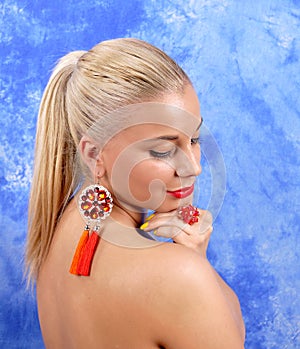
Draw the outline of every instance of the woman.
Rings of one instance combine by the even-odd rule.
[[[45,91],[39,113],[36,142],[35,166],[30,199],[27,262],[30,280],[36,279],[39,317],[46,348],[94,348],[155,349],[243,348],[244,328],[238,298],[213,269],[206,258],[206,250],[212,229],[211,218],[207,212],[191,206],[195,179],[201,172],[200,161],[199,130],[202,122],[197,96],[188,77],[178,65],[163,52],[149,44],[135,39],[118,39],[100,43],[88,52],[73,52],[62,58],[53,73]],[[153,235],[173,238],[174,243],[154,241]],[[154,214],[146,218],[147,210],[152,210]]]

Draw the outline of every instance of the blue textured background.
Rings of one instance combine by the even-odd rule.
[[[0,348],[43,348],[34,298],[26,292],[22,278],[22,262],[26,229],[27,199],[30,183],[36,116],[41,95],[55,61],[70,50],[88,49],[101,40],[117,37],[131,36],[147,40],[163,49],[180,63],[190,75],[199,94],[206,125],[214,135],[222,151],[227,169],[227,191],[222,209],[216,220],[214,232],[209,250],[209,257],[213,264],[238,293],[247,327],[246,348],[300,348],[299,287],[299,198],[300,100],[299,96],[300,80],[300,2],[285,0],[220,0],[134,1],[110,0],[24,1],[2,0],[0,4],[0,171]]]

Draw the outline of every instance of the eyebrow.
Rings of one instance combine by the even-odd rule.
[[[169,141],[177,140],[178,138],[178,136],[172,135],[163,135],[165,136],[161,136],[153,139],[154,140],[171,140]]]
[[[196,130],[197,131],[198,131],[203,123],[203,118],[201,115],[201,120],[199,125]]]
[[[165,136],[160,136],[152,139],[148,139],[147,141],[158,140],[167,140],[171,141],[178,140],[179,137],[176,135],[163,135]],[[196,130],[197,131],[199,130],[203,122],[203,118],[201,116],[201,120]]]

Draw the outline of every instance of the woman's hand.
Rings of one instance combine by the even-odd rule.
[[[206,252],[208,245],[210,236],[213,230],[212,223],[212,216],[210,212],[206,210],[197,209],[199,213],[198,222],[191,225],[187,224],[180,218],[178,216],[177,210],[166,213],[156,213],[148,217],[145,223],[140,227],[145,231],[152,231],[153,229],[155,235],[168,238],[172,238],[174,242],[185,246],[192,249],[202,256],[206,257]]]

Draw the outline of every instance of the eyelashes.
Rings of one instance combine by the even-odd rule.
[[[197,138],[192,138],[191,141],[192,146],[194,144],[201,144],[202,143],[200,139],[200,137],[195,137]]]
[[[171,156],[175,150],[168,151],[164,152],[158,152],[153,150],[149,150],[150,154],[152,157],[161,159],[162,158],[167,158],[171,157]],[[200,137],[196,137],[191,139],[191,145],[195,145],[200,144],[202,143],[202,139],[201,141]]]
[[[155,158],[167,158],[171,156],[172,152],[172,151],[163,152],[159,152],[152,150],[150,150],[150,155]]]

